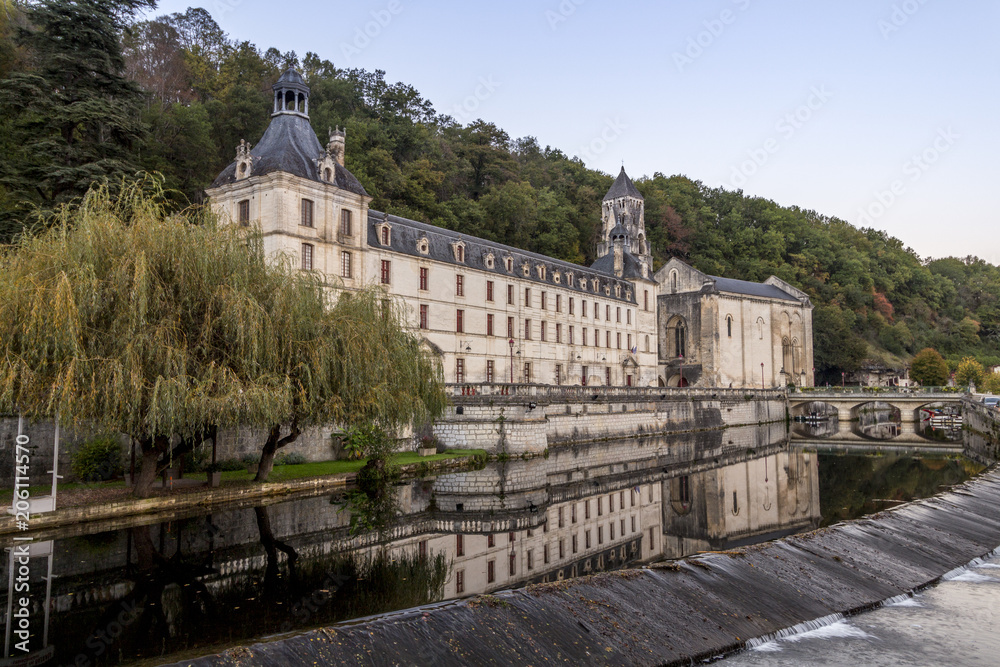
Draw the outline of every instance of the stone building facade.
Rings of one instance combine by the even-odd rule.
[[[673,257],[656,273],[658,314],[660,379],[667,386],[755,387],[814,386],[812,328],[812,304],[806,294],[773,276],[762,284],[707,275]]]
[[[702,294],[702,276],[674,259],[655,277],[644,219],[644,199],[623,169],[602,203],[602,233],[594,265],[585,267],[368,208],[373,198],[345,167],[346,133],[331,130],[326,147],[321,144],[308,120],[309,87],[297,72],[288,69],[274,86],[274,105],[270,125],[256,145],[240,143],[236,158],[207,189],[214,210],[226,221],[260,226],[267,255],[286,257],[304,270],[320,272],[331,286],[352,290],[375,284],[399,302],[408,325],[440,360],[446,383],[509,383],[599,386],[656,386],[681,383],[668,342],[682,320],[692,333],[705,331],[688,362],[692,366],[682,384],[750,386],[757,380],[752,365],[766,359],[768,387],[777,384],[782,361],[771,347],[754,339],[755,319],[764,318],[769,337],[780,341],[778,322],[787,310],[791,376],[797,385],[812,381],[811,322],[807,298],[781,282],[758,287],[766,294],[726,290]],[[730,326],[743,327],[743,351],[712,342],[726,313],[737,313]],[[681,276],[683,297],[668,292],[664,281],[671,271]]]
[[[608,195],[605,210],[606,225],[617,234],[602,245],[599,261],[589,268],[370,209],[371,196],[344,166],[346,133],[333,131],[325,148],[319,143],[307,116],[309,90],[299,74],[289,69],[275,85],[274,110],[269,128],[255,146],[240,144],[235,161],[217,177],[208,192],[216,213],[235,224],[260,224],[269,256],[285,255],[304,269],[321,272],[330,284],[353,290],[374,283],[399,300],[409,326],[440,359],[448,383],[532,383],[562,385],[655,386],[657,382],[655,290],[645,238],[641,198],[624,171]]]

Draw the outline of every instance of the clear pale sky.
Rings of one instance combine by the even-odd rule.
[[[189,5],[205,7],[231,38],[304,55],[309,50],[343,68],[385,69],[388,80],[410,83],[439,110],[467,123],[480,118],[496,123],[514,138],[527,136],[581,158],[591,167],[613,175],[623,163],[634,179],[655,173],[674,174],[842,218],[856,225],[884,229],[925,257],[976,255],[1000,265],[994,183],[1000,144],[997,103],[1000,92],[1000,3],[993,0],[697,0],[637,1],[582,0],[430,1],[211,0],[203,3],[163,0],[154,14],[182,11]]]

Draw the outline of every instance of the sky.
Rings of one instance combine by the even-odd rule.
[[[632,177],[681,174],[712,187],[725,187],[889,232],[923,257],[975,255],[1000,265],[1000,234],[996,233],[992,183],[1000,150],[997,103],[1000,98],[1000,4],[994,0],[619,0],[508,0],[501,2],[426,0],[281,0],[161,0],[155,15],[203,5],[231,38],[302,55],[310,51],[342,68],[384,69],[387,79],[411,84],[441,112],[466,124],[481,118],[506,130],[512,138],[530,136],[613,176],[623,165]]]

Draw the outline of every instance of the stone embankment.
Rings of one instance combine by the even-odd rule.
[[[318,664],[331,665],[603,664],[626,665],[685,665],[744,648],[751,639],[765,637],[804,622],[876,608],[885,600],[934,584],[943,575],[1000,547],[1000,471],[994,470],[942,496],[913,503],[863,519],[753,547],[702,556],[648,568],[595,576],[417,609],[315,631],[179,663],[194,666]]]
[[[971,398],[965,398],[963,408],[964,425],[967,433],[965,448],[966,455],[973,459],[985,464],[1000,460],[1000,412],[996,408],[988,407]]]
[[[787,398],[784,391],[752,389],[603,387],[523,385],[449,385],[449,408],[434,424],[434,435],[449,448],[485,450],[492,453],[526,454],[541,453],[552,446],[752,425],[783,422],[787,419]]]

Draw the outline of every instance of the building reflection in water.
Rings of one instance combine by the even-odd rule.
[[[86,525],[56,534],[52,615],[57,663],[73,663],[80,654],[95,664],[116,664],[301,629],[442,600],[593,573],[708,550],[725,549],[816,527],[820,518],[817,456],[790,447],[784,424],[552,449],[548,458],[490,463],[484,469],[407,482],[396,488],[400,519],[382,530],[353,534],[346,496],[317,496],[260,507],[235,508],[112,532],[85,535]]]

